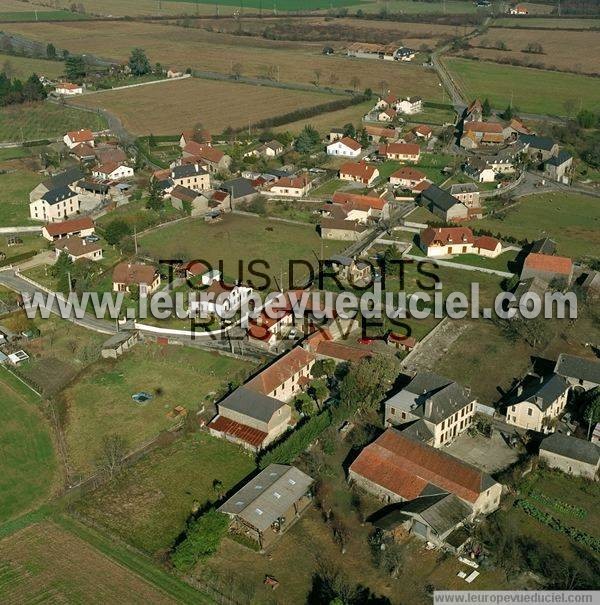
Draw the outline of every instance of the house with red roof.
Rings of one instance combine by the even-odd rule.
[[[397,116],[397,111],[389,106],[388,108],[384,109],[377,114],[377,120],[380,122],[392,122]]]
[[[415,134],[416,137],[425,140],[429,140],[433,134],[433,130],[427,125],[422,124],[413,128],[411,132]]]
[[[139,293],[143,296],[151,294],[157,290],[160,285],[161,280],[160,275],[156,269],[151,265],[140,263],[135,263],[121,262],[114,267],[112,276],[113,286],[113,291],[118,292],[131,292],[132,285],[139,288]]]
[[[366,162],[363,161],[359,162],[347,162],[342,165],[339,170],[339,179],[344,180],[362,183],[363,185],[370,186],[379,176],[379,172],[376,167],[369,165]]]
[[[182,160],[186,161],[189,163],[198,162],[203,164],[210,173],[214,173],[228,170],[231,163],[231,157],[220,150],[215,148],[211,144],[205,143],[199,143],[192,139],[183,147]]]
[[[304,172],[296,176],[290,177],[283,177],[278,180],[265,191],[266,194],[287,197],[292,197],[296,198],[305,196],[309,192],[312,187],[312,181],[308,172]]]
[[[566,257],[535,253],[530,253],[525,259],[521,273],[521,281],[531,278],[536,277],[549,283],[554,280],[558,279],[566,283],[567,285],[571,283],[573,276],[573,271],[574,267],[571,259]]]
[[[63,140],[66,146],[70,149],[72,149],[82,144],[86,144],[93,148],[95,144],[93,132],[89,129],[81,129],[76,131],[69,131],[64,135]]]
[[[476,237],[469,227],[445,227],[439,228],[429,227],[420,233],[420,244],[422,249],[428,257],[442,257],[463,254],[474,254],[494,258],[502,252],[501,242],[495,238],[487,236]]]
[[[89,217],[85,216],[66,221],[49,223],[42,228],[42,236],[49,241],[54,241],[58,239],[76,236],[83,238],[93,234],[95,230],[95,225],[93,220]]]
[[[205,129],[189,129],[184,131],[180,134],[179,145],[183,150],[188,143],[193,141],[210,146],[212,139],[211,135],[209,131]]]
[[[367,223],[371,219],[376,219],[388,215],[388,202],[383,198],[346,192],[336,192],[332,197],[332,202],[340,208],[343,212],[346,220],[357,221],[363,224]]]
[[[415,168],[408,166],[404,166],[390,175],[389,182],[391,185],[400,187],[404,189],[409,189],[413,190],[422,183],[427,180],[426,174]]]
[[[412,143],[389,143],[379,146],[379,155],[384,157],[389,160],[407,161],[414,162],[418,162],[420,158],[420,149],[419,145]]]
[[[93,176],[98,179],[115,181],[134,177],[134,169],[124,163],[118,162],[108,162],[95,167],[92,171]]]
[[[349,480],[387,503],[413,502],[436,495],[453,495],[468,507],[467,517],[472,518],[479,514],[489,514],[498,508],[502,491],[502,486],[481,470],[394,428],[389,428],[369,445],[364,448],[349,468]]]
[[[365,130],[369,139],[369,141],[377,143],[381,142],[382,140],[393,141],[398,138],[398,133],[396,129],[392,127],[386,127],[369,124],[365,125]]]
[[[357,157],[362,153],[362,145],[352,138],[347,136],[345,136],[327,145],[327,154],[332,156],[353,157],[351,158]]]
[[[502,124],[494,122],[474,121],[465,121],[463,124],[463,131],[460,141],[460,145],[466,149],[475,149],[482,145],[499,145],[505,142],[505,132]]]
[[[55,92],[57,95],[68,96],[83,94],[83,86],[69,82],[61,82],[56,85]]]

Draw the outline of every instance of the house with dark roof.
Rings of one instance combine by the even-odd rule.
[[[569,475],[584,477],[593,480],[598,480],[598,470],[600,466],[600,446],[594,443],[559,433],[554,433],[543,440],[539,450],[539,458],[550,467],[558,469]]]
[[[210,188],[210,177],[208,172],[198,163],[191,163],[189,164],[181,164],[172,168],[170,174],[170,179],[176,187],[178,185],[197,191],[202,191]]]
[[[265,447],[279,437],[288,429],[291,419],[291,405],[244,385],[235,390],[217,404],[217,414],[208,425],[209,433],[240,445],[256,452]]]
[[[528,430],[547,433],[552,432],[556,421],[563,411],[566,405],[570,388],[568,381],[557,373],[547,376],[528,375],[506,399],[506,423]]]
[[[455,495],[440,490],[440,492],[385,507],[373,515],[368,519],[375,527],[386,532],[395,532],[401,527],[408,532],[439,547],[446,546],[448,537],[465,523],[472,514],[472,508]]]
[[[229,193],[232,204],[240,204],[251,200],[258,195],[257,189],[253,186],[252,181],[246,178],[241,177],[222,182],[221,189]]]
[[[573,162],[573,156],[566,151],[562,150],[547,160],[544,167],[544,175],[551,179],[563,183],[568,184],[569,180],[569,172]]]
[[[292,465],[271,464],[255,476],[218,508],[219,512],[227,514],[232,520],[230,531],[258,543],[262,550],[269,546],[293,524],[312,501],[311,485],[315,482],[312,478]]]
[[[529,252],[538,254],[547,255],[553,255],[556,253],[557,245],[552,239],[546,237],[534,241],[531,245]]]
[[[29,204],[30,214],[30,218],[47,222],[54,222],[61,221],[79,212],[80,208],[79,194],[66,185],[53,188],[43,193],[40,197]]]
[[[423,442],[413,438],[394,428],[389,428],[373,442],[364,448],[350,466],[348,476],[350,481],[389,504],[411,501],[424,497],[443,494],[452,494],[469,507],[468,519],[480,514],[490,513],[498,508],[502,491],[502,486],[481,470]]]
[[[600,386],[600,359],[590,359],[573,355],[561,353],[559,356],[554,369],[555,373],[565,378],[572,387],[578,387],[587,391]]]
[[[558,144],[552,138],[531,134],[523,134],[518,138],[525,146],[524,150],[528,157],[532,158],[534,161],[543,162],[558,154],[559,148]]]
[[[434,184],[432,184],[421,193],[421,204],[434,214],[440,217],[445,221],[457,221],[469,219],[469,212],[467,206],[449,192],[441,188]]]
[[[413,436],[436,448],[447,444],[471,426],[477,401],[470,390],[449,379],[432,372],[425,371],[417,373],[409,383],[400,391],[385,401],[385,423],[389,426],[398,426],[406,430]]]

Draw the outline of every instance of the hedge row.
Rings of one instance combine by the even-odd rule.
[[[11,264],[20,262],[26,260],[34,256],[39,252],[36,250],[32,250],[5,259],[0,261],[0,268]]]

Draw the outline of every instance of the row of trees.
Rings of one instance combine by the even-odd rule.
[[[0,106],[4,106],[42,100],[46,98],[47,94],[43,85],[36,74],[33,74],[24,82],[17,78],[9,78],[5,72],[0,72]]]

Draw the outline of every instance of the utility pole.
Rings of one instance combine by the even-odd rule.
[[[137,257],[138,252],[137,233],[137,229],[134,225],[134,246],[135,254]]]
[[[72,287],[71,276],[70,269],[67,273],[68,277],[68,281],[69,293],[70,295],[72,292]]]

